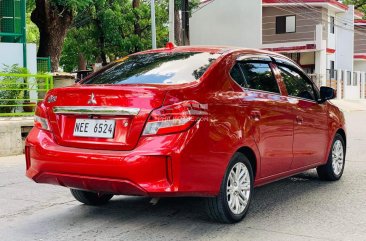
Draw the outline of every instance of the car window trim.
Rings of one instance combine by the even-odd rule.
[[[282,97],[287,97],[281,94],[283,93],[281,93],[272,92],[268,91],[255,89],[247,88],[242,88],[246,91],[257,92],[259,92],[267,94],[276,95]]]

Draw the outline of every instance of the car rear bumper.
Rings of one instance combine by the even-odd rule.
[[[144,150],[130,151],[116,151],[84,149],[61,146],[55,143],[52,138],[50,133],[34,128],[27,139],[26,144],[27,170],[25,175],[39,183],[45,183],[86,190],[90,190],[117,194],[138,195],[161,195],[174,192],[174,187],[171,175],[171,158],[170,153],[164,150],[148,153]]]
[[[38,183],[44,183],[64,186],[71,188],[117,194],[161,197],[159,196],[212,196],[216,194],[216,189],[211,185],[202,186],[200,183],[194,185],[189,177],[190,173],[194,172],[180,168],[183,161],[182,156],[185,148],[180,139],[186,140],[186,137],[171,137],[168,143],[165,138],[169,138],[166,136],[152,139],[140,140],[140,144],[132,151],[119,151],[84,149],[71,147],[61,146],[54,142],[52,135],[48,132],[33,128],[26,140],[26,165],[27,163],[26,175]],[[161,145],[163,140],[170,145]],[[179,149],[173,147],[172,145],[179,145]],[[192,150],[187,150],[192,157]],[[191,166],[195,169],[188,161],[187,165]],[[167,146],[163,149],[161,146]]]

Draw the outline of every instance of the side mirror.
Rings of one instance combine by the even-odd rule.
[[[330,100],[336,98],[336,90],[333,89],[333,88],[322,86],[320,89],[320,96],[322,101]]]

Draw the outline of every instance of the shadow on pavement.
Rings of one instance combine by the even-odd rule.
[[[115,196],[107,205],[100,207],[91,207],[83,205],[74,206],[74,209],[78,209],[79,217],[81,221],[84,215],[88,217],[93,216],[93,218],[100,219],[108,218],[109,220],[113,219],[117,221],[122,221],[142,219],[159,222],[169,219],[182,220],[188,220],[200,223],[212,223],[206,215],[204,208],[204,200],[201,198],[162,198],[155,206],[149,203],[150,199],[145,197],[137,197]],[[286,208],[288,202],[292,202],[304,198],[309,195],[316,195],[314,192],[318,189],[330,185],[330,183],[319,180],[315,171],[310,171],[277,182],[266,185],[262,187],[256,188],[249,212],[247,218],[255,219],[267,214],[270,212],[279,208]]]

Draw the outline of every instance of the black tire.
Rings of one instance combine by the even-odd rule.
[[[85,205],[97,206],[105,204],[114,196],[111,194],[101,194],[99,193],[86,191],[74,189],[70,189],[71,192],[75,199],[82,203],[87,204]]]
[[[206,212],[211,219],[217,222],[224,223],[233,223],[241,221],[246,215],[249,208],[253,193],[254,187],[253,189],[254,179],[253,174],[252,167],[247,157],[241,153],[235,153],[229,164],[221,185],[219,194],[215,197],[205,199]],[[246,205],[244,209],[240,214],[236,214],[230,209],[228,200],[227,195],[227,186],[229,175],[233,167],[239,162],[243,163],[246,167],[249,173],[250,181],[250,188],[249,197]]]
[[[337,133],[332,143],[327,162],[325,165],[317,167],[317,172],[320,179],[330,181],[336,181],[340,179],[342,177],[345,165],[346,147],[345,142],[343,138],[340,134]],[[332,151],[333,153],[333,148],[338,141],[340,141],[342,145],[343,149],[343,164],[340,172],[338,173],[335,171],[332,164],[333,160]]]

